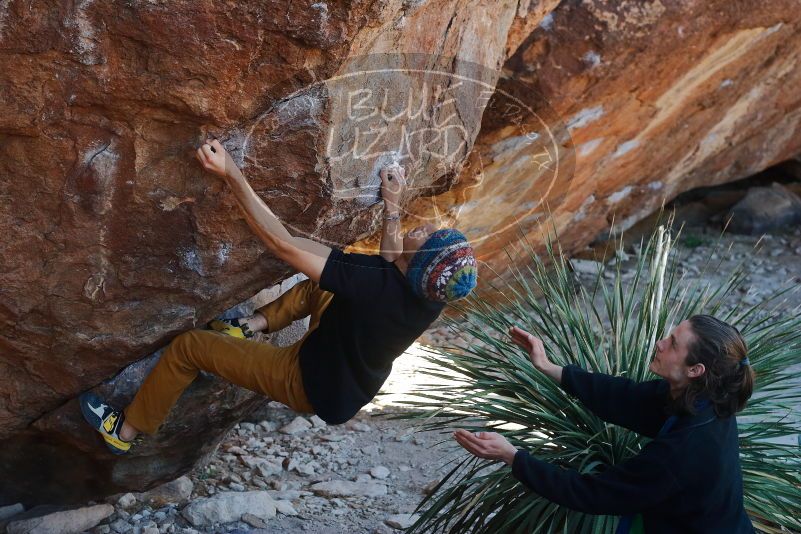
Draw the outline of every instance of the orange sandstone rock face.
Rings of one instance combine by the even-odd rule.
[[[469,161],[481,161],[482,175],[476,179],[475,164],[460,176],[458,184],[439,198],[418,200],[411,208],[410,226],[416,218],[436,217],[465,231],[476,243],[478,254],[493,267],[502,269],[507,257],[500,250],[519,235],[518,224],[534,243],[542,243],[544,233],[539,224],[550,210],[565,249],[575,251],[609,230],[611,224],[624,229],[685,190],[743,178],[801,152],[801,104],[797,87],[801,86],[801,13],[793,2],[755,3],[745,13],[741,2],[562,2],[543,18],[534,2],[529,8],[537,24],[504,65],[504,73],[497,90],[530,86],[529,98],[520,97],[534,112],[522,127],[548,134],[540,119],[558,133],[564,124],[567,132],[546,148],[560,157],[562,176],[542,182],[542,144],[513,139],[521,125],[489,110],[483,117],[481,132]],[[521,42],[520,35],[510,33],[510,41]],[[516,19],[514,27],[530,27]],[[544,191],[548,207],[539,203]]]
[[[114,491],[138,489],[188,470],[260,397],[207,376],[197,381],[173,410],[164,430],[131,458],[112,459],[80,420],[74,398],[93,386],[120,406],[128,402],[157,355],[145,358],[180,332],[201,325],[222,311],[289,275],[289,268],[270,255],[248,229],[224,183],[199,169],[192,152],[209,135],[220,137],[269,206],[298,233],[344,246],[377,230],[379,210],[371,177],[377,158],[342,157],[353,149],[358,117],[352,115],[359,90],[372,90],[375,101],[386,80],[379,75],[360,79],[352,74],[372,64],[362,58],[385,54],[396,67],[453,74],[470,65],[482,65],[481,82],[492,91],[505,58],[508,33],[519,11],[517,2],[507,0],[202,2],[177,0],[139,2],[86,0],[50,5],[12,0],[0,3],[0,101],[0,224],[4,228],[0,257],[0,503],[80,501]],[[458,140],[445,163],[421,156],[414,167],[415,196],[450,188],[479,132],[483,106],[460,109],[440,95],[429,93],[418,105],[430,112],[404,121],[421,139],[437,118],[432,109],[453,107]],[[422,80],[409,76],[394,83],[388,108],[404,103],[403,88],[417,88]],[[435,150],[444,141],[426,138],[416,144]],[[390,133],[397,136],[401,120],[388,121]],[[446,86],[442,76],[428,86]]]

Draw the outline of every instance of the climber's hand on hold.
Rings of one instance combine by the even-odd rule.
[[[398,212],[400,208],[400,200],[406,188],[405,171],[399,164],[392,164],[382,168],[380,172],[380,176],[382,183],[381,190],[381,194],[385,204],[385,208],[391,211]]]
[[[235,165],[225,149],[219,141],[215,139],[208,139],[196,152],[196,156],[204,169],[221,177],[228,176],[232,165]]]

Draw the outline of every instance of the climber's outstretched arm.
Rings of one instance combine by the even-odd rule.
[[[222,177],[230,187],[249,225],[254,232],[275,255],[314,281],[318,281],[331,249],[325,245],[308,239],[292,236],[271,210],[254,191],[223,146],[216,140],[210,140],[197,150],[197,158],[205,169]]]

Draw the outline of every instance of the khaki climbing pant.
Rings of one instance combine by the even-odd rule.
[[[126,421],[140,431],[151,435],[156,432],[181,394],[201,370],[215,374],[231,382],[280,402],[299,412],[313,412],[303,387],[299,362],[299,350],[306,338],[319,324],[320,317],[333,298],[333,293],[322,290],[316,282],[307,279],[297,284],[274,301],[256,310],[267,318],[268,332],[274,332],[288,326],[291,322],[311,315],[309,330],[301,340],[287,347],[277,347],[267,343],[235,338],[215,331],[193,330],[177,336],[167,348],[154,368],[146,378],[130,405],[124,410]]]

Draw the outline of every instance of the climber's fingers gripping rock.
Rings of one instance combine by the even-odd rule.
[[[229,157],[225,149],[219,141],[215,139],[208,139],[196,152],[196,156],[204,169],[215,174],[222,177],[226,177]]]

